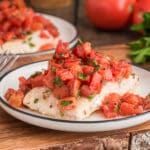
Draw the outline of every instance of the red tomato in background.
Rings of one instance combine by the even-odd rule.
[[[132,19],[133,23],[134,24],[138,24],[142,22],[143,20],[143,14],[146,12],[150,12],[150,0],[138,0],[135,5],[133,16],[133,21]]]
[[[130,19],[132,12],[132,7],[135,3],[135,0],[85,0],[85,4],[86,10],[87,15],[90,21],[97,27],[108,30],[113,30],[120,29],[126,26],[127,24]]]

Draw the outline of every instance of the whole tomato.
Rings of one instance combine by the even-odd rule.
[[[131,14],[133,10],[132,8],[134,5],[136,0],[85,0],[86,13],[89,19],[96,27],[101,28],[107,30],[113,30],[120,29],[127,25],[128,21],[130,20]]]
[[[150,12],[150,0],[137,0],[137,2],[136,2],[133,14],[133,24],[138,24],[142,22],[143,20],[143,14],[146,12]]]

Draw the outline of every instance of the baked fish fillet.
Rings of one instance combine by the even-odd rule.
[[[139,80],[138,76],[134,75],[131,75],[128,79],[124,79],[119,82],[107,82],[103,87],[100,94],[98,94],[91,100],[87,99],[89,98],[82,97],[78,98],[76,108],[62,112],[59,109],[57,105],[59,100],[55,97],[53,95],[51,91],[49,91],[49,89],[45,87],[40,87],[34,88],[26,94],[26,95],[23,101],[24,105],[31,109],[43,114],[47,115],[53,118],[68,120],[82,120],[87,117],[91,115],[94,112],[99,109],[100,106],[104,97],[110,93],[114,92],[119,94],[122,95],[127,92],[134,90],[137,85]]]

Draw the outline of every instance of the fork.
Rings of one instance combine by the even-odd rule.
[[[7,72],[17,59],[18,59],[19,55],[13,54],[9,54],[6,52],[7,53],[0,54],[0,77],[5,73]]]

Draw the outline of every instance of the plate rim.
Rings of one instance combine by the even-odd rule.
[[[58,119],[45,116],[39,115],[34,114],[29,112],[23,111],[25,110],[18,109],[12,106],[4,100],[1,96],[0,94],[0,102],[7,107],[12,110],[18,113],[20,113],[27,116],[33,117],[39,119],[50,121],[53,121],[61,123],[69,123],[84,124],[88,124],[103,123],[108,123],[122,121],[127,120],[131,120],[129,119],[140,117],[149,113],[150,113],[150,110],[145,112],[141,114],[130,116],[122,118],[114,119],[101,120],[97,121],[99,120],[93,121],[84,121],[68,120]],[[34,64],[38,63],[47,62],[47,60],[42,61],[32,62],[31,63],[20,66],[7,72],[2,76],[0,78],[0,82],[9,74],[18,69]],[[141,69],[145,70],[149,72],[150,71],[144,68],[139,67],[135,65],[131,65]]]
[[[67,23],[73,27],[76,32],[76,33],[72,39],[68,42],[69,44],[70,45],[75,42],[76,45],[77,41],[76,41],[79,36],[79,32],[77,28],[76,29],[75,25],[68,21],[64,19],[57,16],[51,15],[44,13],[36,12],[36,14],[46,16],[52,17],[56,19],[58,19],[62,21]],[[44,51],[39,51],[28,53],[18,53],[15,55],[21,56],[19,57],[24,57],[32,55],[33,56],[42,54],[40,55],[42,55],[54,53],[55,49],[56,48],[54,48]],[[8,55],[13,55],[11,53]]]

